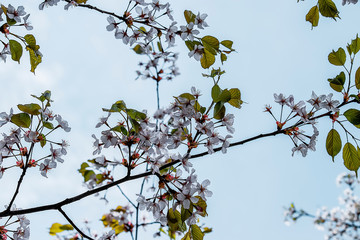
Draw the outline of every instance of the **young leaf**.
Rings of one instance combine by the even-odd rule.
[[[24,38],[26,42],[29,46],[31,48],[35,50],[37,50],[36,40],[34,36],[30,34],[28,34],[24,36]]]
[[[231,99],[227,102],[234,107],[238,108],[240,109],[243,102],[241,99],[241,94],[239,89],[237,88],[233,88],[228,91],[231,93]]]
[[[340,47],[335,53],[334,49],[328,56],[328,59],[330,63],[337,66],[341,66],[345,64],[346,60],[346,54],[344,49]]]
[[[331,129],[328,134],[326,141],[326,149],[328,153],[332,158],[333,163],[334,161],[334,157],[340,152],[341,148],[342,145],[340,136],[338,132],[334,129]]]
[[[227,56],[223,53],[222,52],[220,57],[222,64],[227,60]]]
[[[180,95],[179,96],[179,97],[184,98],[190,100],[195,100],[195,98],[192,94],[188,93],[184,93]]]
[[[217,84],[213,86],[211,93],[212,98],[215,103],[219,101],[219,97],[222,91],[218,85]]]
[[[142,120],[146,119],[146,114],[142,112],[136,111],[138,110],[130,109],[126,109],[126,113],[130,116],[130,118],[137,120]]]
[[[231,100],[231,94],[229,90],[225,89],[221,92],[221,93],[218,99],[220,101],[225,103]]]
[[[20,63],[20,59],[22,55],[23,51],[23,49],[20,43],[15,40],[9,40],[11,55],[13,60],[18,62],[19,63]]]
[[[38,111],[42,108],[37,104],[32,103],[30,104],[24,104],[26,105],[19,104],[17,105],[20,111],[21,110],[23,112],[27,113],[31,115],[39,115],[40,113],[40,111]]]
[[[185,234],[181,240],[191,240],[191,237],[190,228],[189,231]]]
[[[312,24],[312,28],[318,26],[319,18],[319,10],[317,6],[318,5],[316,5],[312,7],[309,11],[306,16],[306,21],[310,22]]]
[[[359,67],[356,72],[355,75],[355,85],[357,89],[360,89],[360,67]]]
[[[140,125],[139,122],[131,118],[130,117],[130,121],[132,125],[132,126],[136,133],[138,133],[140,129]]]
[[[191,226],[191,232],[193,240],[203,240],[204,236],[204,234],[199,227],[200,226],[198,226],[194,224],[192,225]]]
[[[210,52],[206,49],[204,49],[204,52],[200,59],[201,65],[204,69],[206,69],[213,65],[215,62],[215,56]]]
[[[35,73],[35,70],[38,65],[42,62],[42,56],[40,54],[36,53],[34,49],[29,46],[28,47],[27,45],[26,50],[29,51],[30,62],[31,66],[31,72]]]
[[[336,20],[335,18],[340,16],[338,16],[339,11],[338,11],[336,6],[334,2],[331,0],[319,0],[318,2],[319,6],[319,10],[322,16],[326,17],[330,17]]]
[[[352,53],[356,54],[360,49],[360,38],[358,36],[358,34],[354,40],[353,39],[350,45],[349,46],[350,49]]]
[[[226,111],[226,109],[223,102],[220,101],[215,104],[214,111],[214,115],[213,117],[218,120],[222,119],[225,115]]]
[[[345,74],[346,73],[342,72],[334,78],[332,79],[328,79],[328,80],[330,83],[331,88],[338,92],[341,92],[343,90],[343,86],[345,82],[346,79]]]
[[[360,128],[360,111],[356,109],[348,109],[348,110],[344,112],[344,115],[350,123],[352,123],[355,127]]]
[[[350,143],[349,142],[345,144],[343,148],[343,155],[344,163],[345,167],[351,171],[355,171],[357,177],[357,171],[360,166],[360,157],[357,151],[354,146]]]
[[[227,48],[232,51],[236,51],[232,48],[233,42],[234,41],[228,40],[225,40],[221,41],[221,44]]]
[[[43,124],[43,126],[49,129],[53,129],[54,128],[52,123],[50,122],[48,122],[44,121]]]
[[[44,147],[45,146],[47,141],[46,142],[46,138],[44,134],[40,134],[39,139],[40,139],[40,143],[41,147]]]
[[[29,128],[31,123],[31,119],[29,115],[26,113],[20,113],[18,114],[14,114],[11,118],[11,122],[18,126],[19,127]]]
[[[195,22],[196,16],[197,15],[193,14],[190,10],[185,10],[184,12],[184,16],[186,20],[186,21],[189,25],[190,22]]]
[[[209,51],[211,54],[216,55],[219,49],[219,43],[218,39],[212,36],[204,36],[201,40],[203,45],[205,49]]]

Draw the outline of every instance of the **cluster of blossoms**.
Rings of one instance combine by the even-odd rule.
[[[353,3],[351,4],[355,4],[359,1],[357,0],[342,0],[342,5],[348,4]]]
[[[5,171],[14,167],[18,167],[25,171],[29,168],[38,167],[42,176],[47,177],[48,170],[55,168],[58,162],[62,163],[64,161],[61,157],[67,154],[66,148],[69,144],[64,140],[57,142],[49,139],[49,135],[56,129],[61,128],[68,133],[70,130],[67,121],[63,120],[61,116],[57,114],[53,114],[49,108],[50,104],[50,94],[47,90],[42,96],[38,98],[42,102],[42,106],[32,103],[18,106],[22,112],[17,114],[13,113],[13,109],[11,109],[9,114],[4,112],[0,113],[0,127],[1,127],[8,123],[14,124],[15,128],[11,128],[10,135],[3,133],[0,142],[0,178],[4,175]],[[50,152],[41,157],[35,158],[33,153],[36,146],[40,145],[43,150],[47,142],[50,147]],[[53,148],[56,144],[60,148]],[[52,123],[56,119],[56,124]],[[15,161],[10,161],[10,159],[14,159]]]
[[[164,79],[171,80],[180,74],[178,68],[175,64],[178,58],[178,53],[164,52],[156,53],[155,51],[148,55],[150,59],[147,63],[141,62],[140,61],[139,65],[143,70],[141,71],[137,70],[137,79],[140,78],[144,80],[150,79],[159,82]]]
[[[354,190],[359,181],[354,174],[345,173],[338,176],[337,181],[338,184],[343,184],[347,186],[343,193],[343,197],[339,197],[339,204],[344,207],[336,207],[329,210],[325,207],[318,210],[314,222],[318,229],[326,231],[325,239],[360,239],[360,199],[354,194]]]
[[[337,108],[341,103],[337,100],[332,99],[333,94],[317,96],[313,91],[312,96],[307,102],[311,105],[311,109],[307,110],[305,101],[300,101],[295,103],[293,95],[286,97],[282,94],[274,94],[275,102],[281,105],[281,113],[279,119],[275,117],[271,109],[271,106],[267,105],[264,111],[270,113],[273,118],[275,119],[278,130],[284,130],[284,133],[288,135],[291,139],[295,146],[292,150],[293,154],[296,152],[300,152],[304,158],[307,154],[308,150],[316,151],[315,147],[317,138],[319,132],[316,127],[316,122],[314,117],[316,112],[322,109],[326,109],[328,111],[334,113],[331,115],[334,122],[338,116],[339,109]],[[299,128],[306,125],[312,125],[313,132],[311,136],[307,135],[304,130]],[[285,119],[283,118],[284,114],[283,110],[284,106],[290,108],[290,112]],[[286,125],[292,120],[292,125],[286,128]]]
[[[111,227],[113,231],[111,231],[105,235],[116,235],[122,232],[132,232],[134,227],[132,223],[129,219],[133,213],[130,209],[131,208],[127,206],[125,207],[119,206],[116,209],[112,209],[109,214],[104,214],[100,221],[102,221],[104,226],[107,227]]]
[[[3,8],[0,8],[0,32],[4,34],[4,36],[8,41],[8,36],[11,32],[10,31],[10,27],[23,26],[28,30],[32,30],[33,28],[28,20],[30,14],[26,14],[26,13],[23,6],[20,6],[16,8],[9,4],[7,8],[3,7],[7,10],[5,14]],[[4,42],[4,41],[0,39],[0,40],[4,47],[3,48],[0,53],[0,57],[5,63],[6,61],[7,55],[11,55],[9,42]],[[42,54],[39,51],[38,54]],[[1,22],[5,21],[5,23]],[[18,35],[13,35],[16,36]]]
[[[11,239],[18,240],[28,240],[30,236],[30,227],[29,229],[30,221],[24,216],[26,215],[17,215],[16,218],[18,219],[12,221],[13,217],[9,217],[6,222],[5,225],[0,225],[0,239],[3,240]],[[14,205],[12,205],[11,209],[12,211],[19,210],[21,210]],[[13,229],[13,224],[19,224],[19,226],[15,229]],[[8,235],[11,234],[12,236]],[[7,208],[7,206],[4,207]]]
[[[104,148],[117,148],[120,152],[121,159],[110,160],[102,155],[82,164],[80,172],[84,177],[86,186],[91,189],[102,184],[113,182],[114,166],[124,166],[130,176],[133,169],[143,168],[145,170],[149,169],[158,179],[157,187],[151,187],[154,193],[150,196],[144,196],[141,191],[137,199],[140,210],[151,212],[157,222],[166,225],[169,212],[184,211],[188,213],[184,221],[190,226],[197,223],[198,216],[206,216],[206,201],[213,193],[207,189],[211,181],[205,180],[200,183],[190,161],[191,151],[201,145],[205,146],[209,154],[214,153],[214,146],[220,145],[223,154],[230,145],[228,140],[232,135],[221,136],[217,129],[224,127],[230,133],[234,133],[233,123],[235,118],[232,114],[228,114],[218,121],[209,117],[206,108],[200,106],[199,101],[200,92],[193,87],[190,93],[183,94],[175,98],[175,102],[168,109],[159,109],[154,115],[154,119],[161,123],[157,125],[151,122],[144,112],[128,109],[123,101],[118,101],[109,109],[104,110],[109,112],[107,116],[100,119],[96,127],[106,126],[108,130],[102,131],[99,139],[93,134],[95,150],[93,154],[101,154]],[[110,117],[117,112],[125,119],[117,123],[114,128],[110,126]],[[173,151],[177,149],[186,151],[184,155]],[[188,174],[184,175],[181,166]]]
[[[360,200],[354,193],[355,188],[359,181],[354,174],[344,173],[337,176],[337,184],[343,184],[347,186],[343,193],[343,196],[339,197],[339,204],[344,207],[335,207],[329,210],[328,208],[324,207],[318,210],[315,216],[308,213],[303,210],[297,210],[293,204],[285,212],[285,223],[288,224],[295,221],[300,217],[305,216],[314,218],[314,223],[317,229],[327,231],[324,239],[328,240],[333,239],[360,239]]]
[[[146,54],[149,58],[148,62],[139,64],[143,70],[137,71],[137,75],[143,79],[153,79],[159,82],[163,79],[171,80],[179,74],[178,69],[175,64],[179,54],[167,50],[175,45],[176,35],[185,41],[189,40],[194,41],[195,36],[200,33],[198,29],[202,30],[209,25],[205,21],[207,14],[198,14],[193,16],[189,13],[189,18],[193,18],[186,25],[178,26],[172,15],[172,11],[168,2],[163,4],[158,0],[153,0],[148,3],[143,0],[130,0],[126,9],[122,15],[111,14],[107,18],[108,24],[106,27],[107,31],[114,31],[114,35],[116,39],[121,39],[125,45],[131,45],[137,43],[133,50],[139,54]],[[199,61],[205,49],[200,45],[195,45],[194,49],[189,52],[189,56],[194,58]],[[46,6],[55,6],[61,0],[46,0],[38,7],[42,10]],[[79,6],[75,1],[65,1],[69,3],[65,7],[66,11],[71,6]],[[166,50],[163,46],[162,39],[163,35],[168,46]],[[158,39],[157,45],[159,51],[156,51],[153,43],[154,39]],[[159,22],[165,15],[167,18]],[[167,23],[169,27],[165,27]]]

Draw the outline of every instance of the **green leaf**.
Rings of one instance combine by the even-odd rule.
[[[203,240],[204,236],[204,234],[201,230],[200,227],[194,224],[192,225],[191,226],[191,232],[193,240]]]
[[[31,48],[34,50],[38,50],[36,49],[38,45],[36,45],[36,41],[35,37],[31,34],[28,34],[24,36],[24,38],[26,42],[29,46]]]
[[[184,222],[192,215],[193,209],[193,205],[191,202],[190,205],[189,209],[185,209],[182,205],[181,210],[181,221]]]
[[[125,111],[126,107],[126,105],[124,101],[120,100],[116,102],[115,102],[110,109],[107,109],[103,108],[102,110],[106,112],[118,112]]]
[[[344,49],[340,47],[335,53],[334,49],[328,56],[328,61],[332,64],[337,66],[341,66],[345,64],[346,60],[346,54]]]
[[[53,129],[54,128],[52,123],[50,122],[48,122],[44,121],[43,124],[43,126],[49,129]]]
[[[356,54],[360,49],[360,38],[358,36],[358,34],[354,40],[353,39],[350,45],[349,46],[350,49],[352,53]]]
[[[46,142],[46,138],[44,134],[40,134],[39,136],[40,142],[41,147],[44,147],[45,146],[47,141]]]
[[[228,40],[225,40],[221,41],[221,44],[227,48],[232,51],[236,51],[232,48],[233,42],[234,41]]]
[[[348,109],[348,110],[344,112],[344,115],[350,123],[352,123],[355,127],[360,128],[360,111],[356,109]]]
[[[138,133],[140,129],[140,125],[139,122],[138,122],[135,120],[131,118],[130,117],[130,121],[132,125],[132,127],[136,133]]]
[[[26,105],[18,104],[17,106],[21,111],[27,113],[31,115],[39,115],[40,113],[40,111],[38,111],[42,108],[37,104],[33,103],[29,104],[24,104]]]
[[[203,200],[200,196],[196,196],[197,199],[198,197],[198,202],[195,204],[194,205],[198,212],[202,217],[206,217],[208,215],[206,209],[207,211],[207,205],[206,201]]]
[[[221,92],[221,93],[218,99],[220,101],[225,103],[231,100],[231,94],[229,90],[225,89]]]
[[[190,10],[185,10],[184,12],[184,16],[186,20],[187,24],[189,24],[191,22],[195,22],[196,16],[197,15],[193,14]]]
[[[331,129],[328,134],[326,141],[326,149],[328,153],[332,158],[333,163],[334,162],[334,158],[340,151],[342,146],[341,139],[339,134],[335,129]]]
[[[188,93],[184,93],[180,95],[179,96],[179,97],[184,98],[190,100],[195,100],[195,98],[192,94]]]
[[[338,92],[341,92],[343,89],[344,84],[346,79],[345,74],[346,73],[342,72],[334,78],[332,79],[328,79],[328,80],[330,83],[331,88]]]
[[[213,65],[215,62],[215,56],[210,52],[206,49],[204,49],[204,52],[200,59],[201,65],[204,69],[206,69]]]
[[[212,36],[204,36],[201,40],[203,45],[205,49],[209,51],[211,54],[216,55],[219,49],[219,43],[218,39]]]
[[[359,67],[356,72],[355,75],[355,85],[357,89],[360,89],[360,67]]]
[[[177,210],[173,211],[173,210],[171,207],[168,211],[167,217],[168,223],[170,229],[168,229],[172,232],[178,231],[185,232],[187,229],[185,222],[184,223],[181,219],[181,215],[179,211]]]
[[[227,59],[227,56],[223,53],[222,52],[220,58],[223,65],[223,61],[224,63]]]
[[[84,182],[87,182],[94,174],[95,176],[95,172],[91,170],[88,170],[85,168],[89,167],[89,164],[85,162],[81,164],[81,168],[77,171],[79,171],[79,173],[81,173],[84,178]]]
[[[22,55],[23,51],[23,49],[20,43],[15,40],[9,40],[11,55],[13,60],[19,62],[20,64],[20,59]]]
[[[37,51],[32,48],[28,46],[27,45],[26,49],[29,53],[31,69],[31,72],[35,73],[35,70],[38,65],[42,62],[42,56],[36,52]]]
[[[336,20],[335,18],[340,16],[338,16],[339,11],[338,11],[336,6],[334,2],[331,0],[319,0],[318,2],[319,6],[319,10],[322,16],[326,17],[330,17]]]
[[[185,234],[181,240],[191,240],[191,233],[189,228],[189,231]]]
[[[225,115],[226,111],[226,109],[223,102],[220,101],[215,104],[214,111],[214,115],[213,117],[218,120],[222,119]]]
[[[211,96],[213,100],[215,103],[219,101],[219,97],[222,91],[218,85],[217,84],[212,87]]]
[[[192,41],[189,40],[185,41],[185,43],[186,45],[190,51],[193,51],[195,47],[195,45],[201,45],[201,42],[197,41]]]
[[[121,126],[119,125],[113,128],[111,128],[111,130],[122,133],[123,134],[127,136],[128,134],[128,132],[124,126]]]
[[[343,155],[344,163],[345,167],[351,171],[355,171],[357,177],[357,171],[360,166],[360,158],[358,153],[354,146],[350,143],[348,142],[344,145],[343,150]]]
[[[227,102],[231,105],[235,107],[240,109],[243,102],[241,99],[241,94],[239,89],[237,88],[233,88],[229,90],[229,91],[231,95],[231,99]]]
[[[130,109],[126,109],[126,113],[129,114],[127,115],[133,119],[138,120],[145,120],[146,118],[146,114],[142,112],[136,111],[138,110]]]
[[[319,18],[319,10],[317,5],[316,5],[312,7],[309,11],[306,16],[306,21],[310,22],[312,24],[312,28],[318,26]]]
[[[225,72],[226,71],[221,71],[221,69],[220,68],[216,69],[213,68],[211,71],[210,77],[214,78],[216,76],[220,76],[224,74]]]
[[[31,123],[31,119],[29,115],[26,113],[21,113],[17,114],[14,114],[11,118],[11,122],[20,127],[29,128]]]

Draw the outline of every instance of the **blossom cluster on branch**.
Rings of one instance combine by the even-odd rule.
[[[293,95],[274,94],[275,102],[281,106],[279,118],[268,104],[265,109],[275,120],[275,131],[233,143],[229,142],[234,132],[234,115],[227,107],[241,108],[243,102],[239,88],[220,88],[220,79],[225,72],[219,68],[210,70],[204,77],[212,80],[211,99],[207,104],[200,101],[201,92],[193,86],[190,91],[176,96],[169,108],[160,108],[159,93],[157,88],[158,109],[150,118],[146,112],[129,108],[121,99],[105,110],[106,114],[95,127],[103,129],[98,137],[93,133],[94,158],[82,163],[78,171],[82,176],[88,191],[57,203],[26,209],[19,209],[14,206],[26,172],[37,167],[43,177],[47,177],[48,172],[64,161],[61,156],[66,156],[68,143],[64,140],[53,140],[50,136],[58,129],[70,132],[69,124],[58,114],[52,114],[50,91],[46,91],[39,96],[34,96],[40,103],[18,104],[19,113],[15,113],[12,108],[9,113],[0,112],[0,126],[14,124],[9,134],[3,134],[0,143],[0,178],[11,169],[20,169],[21,173],[17,186],[8,206],[0,214],[0,219],[7,218],[0,226],[0,239],[30,239],[29,221],[24,214],[57,209],[70,224],[53,223],[49,233],[60,239],[118,239],[120,233],[128,233],[132,239],[138,239],[138,228],[157,223],[160,229],[153,236],[165,234],[174,239],[179,235],[185,240],[201,240],[212,230],[199,223],[200,219],[207,216],[207,198],[212,196],[209,179],[199,181],[190,159],[220,152],[226,153],[229,147],[240,145],[264,137],[282,134],[289,136],[294,145],[292,153],[299,152],[305,157],[309,149],[314,151],[319,132],[316,127],[317,120],[326,116],[332,121],[332,128],[328,134],[326,142],[326,150],[333,159],[343,149],[344,166],[356,174],[360,165],[360,152],[357,137],[349,131],[346,122],[360,128],[360,111],[354,108],[348,109],[341,115],[342,107],[360,103],[360,66],[353,81],[353,67],[355,55],[360,51],[360,39],[357,35],[346,48],[350,59],[350,66],[345,65],[347,56],[343,47],[331,52],[328,57],[329,63],[345,68],[337,77],[328,80],[331,88],[340,94],[342,101],[335,100],[333,93],[318,96],[313,92],[310,100],[295,102]],[[185,43],[189,51],[187,55],[199,62],[202,68],[208,69],[215,64],[217,54],[222,64],[227,60],[229,54],[235,51],[232,40],[219,41],[216,37],[207,35],[200,37],[200,32],[208,26],[205,13],[195,14],[188,10],[184,11],[185,25],[178,26],[172,15],[170,4],[158,1],[130,0],[122,14],[106,11],[89,4],[87,0],[63,0],[65,10],[81,7],[106,15],[107,24],[105,28],[124,44],[133,47],[134,53],[148,56],[148,61],[139,63],[141,70],[137,71],[138,78],[155,80],[158,88],[161,79],[171,80],[179,74],[176,62],[178,55],[171,50],[178,40]],[[130,205],[115,207],[101,217],[101,221],[108,231],[102,234],[93,234],[87,226],[86,231],[78,227],[61,207],[116,186]],[[15,61],[20,61],[24,45],[29,54],[32,73],[43,58],[34,36],[29,33],[23,37],[12,32],[15,27],[23,26],[28,30],[32,29],[23,7],[1,6],[0,17],[3,48],[0,57],[5,61],[8,54]],[[350,230],[357,229],[359,203],[349,190],[343,201],[349,211],[321,210],[315,218],[316,225],[325,226],[335,239],[340,234],[360,238]],[[317,26],[319,12],[326,17],[338,18],[338,12],[332,1],[319,1],[306,16],[306,20]],[[122,191],[121,184],[137,179],[142,179],[135,202]],[[297,220],[301,216],[313,216],[291,205],[286,212],[286,219]],[[39,10],[58,5],[61,0],[45,0],[40,3]],[[353,190],[355,180],[353,175],[345,175],[340,178]],[[339,125],[346,137],[346,142],[343,146],[339,133],[334,129]],[[141,210],[151,213],[153,222],[141,217]],[[110,156],[104,152],[111,149],[117,151],[117,155]],[[308,134],[307,125],[313,132]]]

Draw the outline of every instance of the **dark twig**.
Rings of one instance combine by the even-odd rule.
[[[83,237],[90,240],[94,240],[94,239],[88,236],[79,229],[70,218],[61,208],[60,206],[58,209],[58,210],[66,219],[76,230],[76,232],[77,230],[79,234]]]

